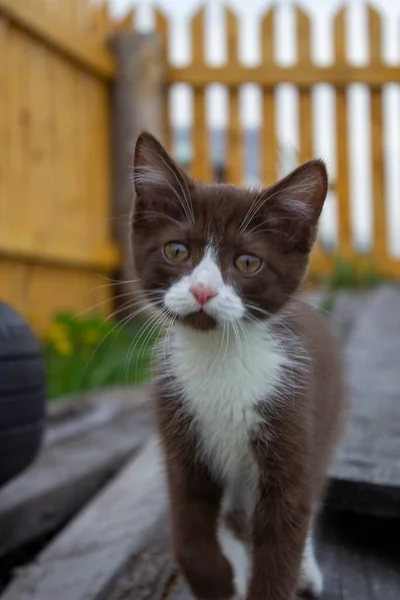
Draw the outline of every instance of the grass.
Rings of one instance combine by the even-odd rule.
[[[367,265],[364,269],[351,262],[337,257],[335,261],[332,275],[327,278],[320,278],[316,281],[328,292],[321,305],[320,309],[325,312],[331,312],[338,292],[341,290],[347,290],[360,291],[372,289],[378,285],[383,280],[372,264]]]
[[[67,312],[56,315],[49,331],[43,342],[47,374],[48,399],[53,400],[69,394],[116,385],[140,384],[150,377],[150,369],[152,354],[159,330],[153,332],[150,326],[148,330],[143,327],[145,321],[138,321],[133,324],[122,327],[114,321],[108,321],[98,315],[84,318],[76,318]]]

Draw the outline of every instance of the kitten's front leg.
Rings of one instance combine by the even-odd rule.
[[[212,479],[207,469],[190,463],[176,456],[168,467],[168,476],[170,491],[172,514],[174,547],[176,558],[184,576],[196,599],[201,600],[231,600],[234,596],[233,573],[230,564],[222,553],[217,537],[217,525],[219,514],[222,494],[222,490]]]
[[[251,578],[247,600],[291,600],[295,598],[296,589],[304,545],[307,533],[310,511],[308,496],[305,489],[288,488],[283,492],[281,487],[268,486],[261,490],[259,499],[253,518],[253,561]]]

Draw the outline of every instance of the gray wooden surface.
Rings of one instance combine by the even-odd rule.
[[[74,514],[145,442],[152,430],[152,418],[147,403],[147,397],[140,394],[134,400],[135,392],[131,390],[126,395],[131,399],[119,402],[119,412],[110,411],[111,417],[108,423],[104,421],[104,411],[101,411],[101,418],[93,418],[90,430],[88,419],[84,423],[85,427],[78,421],[74,429],[72,422],[62,424],[52,430],[48,436],[48,443],[35,463],[27,470],[0,491],[0,556],[58,527]]]
[[[166,499],[163,482],[160,472],[158,449],[153,437],[138,456],[134,459],[105,487],[40,555],[35,563],[21,570],[15,579],[1,597],[2,600],[91,600],[109,597],[109,587],[124,567],[128,559],[144,548],[148,541],[148,535],[165,509]]]
[[[126,468],[97,495],[66,528],[39,556],[36,562],[20,571],[0,600],[115,600],[191,600],[187,589],[176,573],[170,551],[170,537],[168,521],[167,500],[157,444],[152,438]],[[318,539],[318,553],[325,577],[326,584],[323,600],[394,600],[400,598],[400,554],[397,549],[400,532],[400,521],[389,521],[351,514],[326,512],[322,517]]]
[[[398,600],[400,596],[400,556],[397,550],[397,542],[400,532],[400,522],[384,521],[366,517],[327,512],[323,515],[318,534],[318,558],[324,574],[325,589],[321,600]],[[132,559],[110,590],[109,600],[192,600],[185,584],[176,574],[170,552],[167,526],[163,526],[158,523],[146,548]]]
[[[385,286],[373,293],[359,311],[343,347],[350,402],[349,420],[346,434],[331,472],[333,478],[332,499],[336,505],[344,508],[387,516],[400,517],[400,288]]]

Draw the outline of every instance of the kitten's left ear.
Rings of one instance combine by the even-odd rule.
[[[316,237],[317,225],[325,200],[328,188],[328,179],[326,167],[322,160],[314,159],[300,166],[274,185],[266,189],[263,197],[264,205],[268,213],[268,222],[271,222],[271,228],[282,234],[282,238],[303,251],[310,251]]]
[[[182,191],[182,187],[187,188],[191,181],[189,177],[180,166],[176,163],[163,146],[153,135],[148,132],[142,132],[139,136],[136,143],[133,162],[134,174],[133,179],[136,193],[139,199],[151,196],[158,192],[162,192],[164,196],[174,196],[175,189],[178,193]]]

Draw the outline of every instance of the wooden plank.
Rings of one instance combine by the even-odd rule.
[[[198,180],[208,182],[212,177],[210,159],[210,142],[207,121],[206,98],[206,86],[199,87],[194,90],[193,133],[193,138],[192,142],[193,146],[191,171],[193,176]],[[205,50],[204,46],[205,26],[205,9],[203,6],[196,14],[193,18],[191,24],[192,54],[192,64],[194,68],[205,64]]]
[[[145,442],[152,430],[152,421],[150,411],[138,399],[137,406],[121,407],[113,415],[112,406],[102,406],[99,411],[89,415],[86,420],[73,421],[48,429],[44,450],[32,467],[2,489],[0,500],[0,556],[57,528],[75,513]]]
[[[231,66],[214,67],[207,65],[180,67],[168,66],[166,72],[166,81],[169,85],[179,83],[186,83],[194,87],[202,87],[217,82],[230,87],[234,87],[248,83],[255,83],[264,87],[270,87],[284,83],[289,83],[301,88],[307,88],[320,83],[328,83],[340,88],[353,83],[363,83],[371,87],[379,87],[390,82],[398,83],[400,79],[398,66],[378,66],[372,65],[361,67],[344,64],[336,64],[328,67],[318,66],[313,64],[309,65],[288,67],[282,67],[275,65],[266,71],[262,66],[251,67],[238,64],[236,69]]]
[[[27,137],[25,141],[26,163],[26,183],[29,201],[25,196],[24,201],[25,208],[28,212],[27,218],[31,231],[32,238],[40,239],[46,236],[48,227],[55,227],[49,217],[48,206],[53,203],[55,191],[51,190],[51,148],[50,144],[51,128],[51,96],[50,73],[51,57],[48,49],[33,39],[29,39],[28,50],[28,75],[24,90],[28,100],[28,126]]]
[[[29,0],[20,0],[16,2],[12,0],[0,0],[0,15],[4,16],[9,19],[16,25],[66,57],[98,75],[107,79],[113,79],[116,73],[113,59],[104,43],[95,43],[86,35],[82,35],[67,27],[54,16],[50,17],[47,13],[35,9]]]
[[[243,167],[245,163],[243,154],[244,150],[244,141],[240,117],[240,91],[239,86],[228,89],[228,120],[227,143],[227,163],[226,168],[227,178],[227,182],[236,185],[243,185],[244,181]],[[239,66],[238,57],[238,43],[239,39],[238,20],[236,14],[229,8],[225,7],[227,40],[228,67],[234,69]]]
[[[276,125],[277,121],[277,110],[274,87],[267,87],[262,89],[262,113],[261,136],[261,180],[264,185],[272,185],[277,179],[279,175],[279,153],[278,149]],[[274,51],[275,29],[274,25],[275,13],[275,9],[271,8],[263,18],[261,24],[261,32],[262,42],[261,57],[263,68],[267,71],[274,63]]]
[[[336,514],[327,510],[322,516],[321,523],[317,528],[317,558],[323,572],[324,580],[324,590],[320,600],[397,600],[400,590],[400,559],[397,549],[397,542],[400,531],[399,521],[386,521],[345,514]],[[192,600],[192,596],[183,580],[173,571],[167,532],[167,519],[163,516],[159,523],[155,525],[142,551],[132,557],[105,597],[110,600]]]
[[[372,169],[371,171],[373,188],[373,252],[377,255],[384,256],[388,254],[387,237],[387,215],[386,206],[387,196],[385,187],[384,158],[384,138],[383,111],[383,91],[381,87],[380,89],[371,89],[371,117],[370,121],[371,131]],[[368,7],[369,25],[370,55],[370,60],[371,64],[382,65],[382,32],[383,24],[381,16],[379,12],[371,6]]]
[[[352,233],[350,209],[350,194],[349,163],[350,157],[348,139],[348,112],[347,89],[336,88],[336,139],[337,181],[336,185],[338,216],[338,253],[345,259],[352,255]],[[345,33],[346,9],[343,7],[335,17],[334,26],[335,57],[336,63],[345,64],[346,58],[346,38]]]
[[[321,600],[377,600],[386,599],[394,600],[400,596],[400,560],[396,545],[396,539],[400,532],[399,521],[385,520],[351,514],[337,513],[327,511],[322,515],[321,524],[318,533],[317,556],[323,571],[325,582],[325,589]]]
[[[157,443],[152,439],[141,452],[71,523],[39,556],[35,564],[20,571],[14,581],[2,596],[2,600],[92,600],[108,599],[108,592],[116,577],[126,565],[130,557],[142,551],[148,541],[149,534],[166,510],[166,495],[160,468]]]
[[[169,519],[166,512],[155,524],[142,552],[133,556],[128,563],[114,585],[108,591],[106,600],[125,600],[129,598],[140,600],[153,600],[164,597],[164,591],[174,578],[174,569],[170,549]]]
[[[0,55],[2,58],[0,62],[0,88],[2,91],[0,95],[0,212],[2,225],[7,227],[7,213],[9,210],[9,195],[8,190],[9,182],[9,171],[11,127],[10,122],[11,109],[10,105],[11,95],[10,91],[11,79],[9,70],[10,64],[10,29],[8,24],[4,19],[0,19]],[[0,224],[0,236],[2,226]]]
[[[42,264],[61,265],[70,267],[79,266],[85,269],[97,268],[103,271],[110,271],[119,264],[119,252],[116,246],[110,241],[87,247],[83,250],[78,246],[71,244],[71,239],[66,236],[55,239],[44,239],[38,240],[30,229],[22,226],[18,229],[3,232],[0,241],[0,256]]]
[[[311,88],[299,90],[299,147],[299,162],[302,163],[310,160],[313,156],[312,112],[312,103]],[[310,17],[303,9],[298,6],[296,7],[297,29],[298,59],[298,66],[311,64],[311,42]]]
[[[351,404],[347,431],[331,470],[331,475],[334,480],[332,501],[340,507],[360,512],[368,512],[380,515],[400,517],[400,464],[398,458],[400,454],[400,402],[399,398],[400,374],[398,367],[398,357],[400,353],[400,291],[397,287],[383,286],[371,295],[355,324],[344,350],[344,363],[347,371],[348,389]]]
[[[165,14],[157,8],[155,12],[156,30],[160,37],[162,46],[162,55],[164,58],[165,65],[168,61],[170,44],[169,29],[169,20]],[[164,134],[163,138],[164,144],[168,151],[172,152],[172,125],[170,115],[169,91],[167,86],[164,86],[163,95],[163,116]]]

